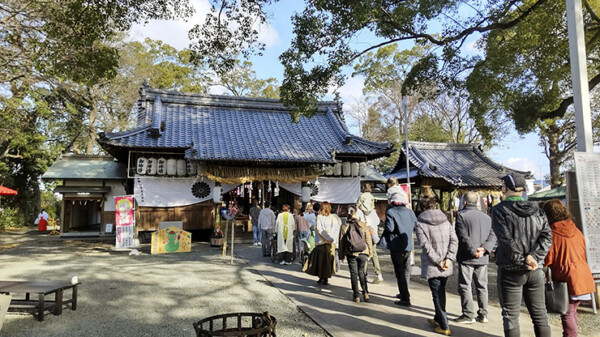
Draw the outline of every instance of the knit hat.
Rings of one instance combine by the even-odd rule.
[[[388,189],[387,194],[389,200],[394,203],[400,203],[407,204],[409,203],[407,194],[406,193],[402,188],[401,186],[397,185],[395,185]]]

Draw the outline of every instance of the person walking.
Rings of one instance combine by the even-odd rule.
[[[428,319],[428,321],[434,328],[435,332],[443,335],[450,336],[451,332],[448,323],[446,308],[446,294],[445,289],[448,277],[453,274],[452,260],[455,261],[458,245],[458,240],[456,234],[444,213],[440,210],[436,209],[437,201],[437,197],[424,197],[418,202],[423,212],[419,215],[416,229],[418,241],[422,248],[421,259],[421,277],[426,278],[432,294],[432,298],[435,310],[435,315],[433,319]]]
[[[49,216],[47,212],[43,209],[42,209],[37,218],[38,231],[46,231],[49,218]]]
[[[271,250],[271,240],[273,233],[276,220],[276,216],[272,209],[270,209],[270,202],[266,200],[265,204],[265,208],[261,210],[258,219],[258,226],[261,231],[262,247],[262,256],[270,256]]]
[[[259,246],[261,245],[262,233],[260,229],[258,227],[258,219],[260,215],[261,209],[258,205],[257,199],[252,202],[253,205],[249,212],[250,217],[252,226],[254,246]]]
[[[316,222],[316,233],[319,238],[319,240],[309,257],[303,268],[306,273],[319,277],[318,284],[328,285],[328,280],[336,271],[336,263],[335,259],[336,249],[339,239],[339,234],[341,223],[338,217],[331,213],[331,206],[329,202],[322,202],[320,209],[320,213],[317,217]]]
[[[351,285],[353,293],[353,302],[360,303],[360,293],[358,287],[359,281],[362,291],[364,303],[370,301],[366,276],[366,272],[368,259],[372,256],[373,246],[369,232],[369,228],[366,223],[359,220],[356,215],[356,209],[353,207],[349,207],[347,212],[348,216],[346,223],[341,226],[340,233],[339,247],[340,255],[340,260],[347,260],[350,273]]]
[[[367,224],[373,245],[372,257],[371,259],[373,266],[376,275],[372,282],[375,284],[381,283],[383,279],[377,252],[376,246],[379,241],[378,230],[379,223],[381,221],[375,209],[375,198],[371,193],[372,189],[370,184],[366,184],[364,187],[363,192],[357,203],[357,209],[356,213],[359,220]],[[368,265],[364,266],[368,268]],[[366,268],[364,272],[367,272]]]
[[[277,254],[280,254],[282,259],[280,263],[282,265],[287,264],[291,264],[294,258],[293,251],[294,253],[294,232],[296,229],[294,218],[292,214],[290,214],[290,205],[284,204],[281,209],[281,212],[278,214],[276,222],[277,244]]]
[[[561,316],[563,331],[563,337],[578,337],[578,329],[577,308],[581,300],[591,300],[591,293],[595,292],[595,283],[586,259],[585,239],[582,233],[576,226],[570,213],[560,200],[552,199],[544,203],[543,208],[551,227],[552,233],[552,244],[544,262],[547,267],[552,271],[552,280],[556,282],[566,282],[569,296],[569,311]]]
[[[506,337],[520,337],[519,315],[523,297],[534,327],[535,337],[546,337],[551,335],[545,303],[544,284],[544,276],[540,266],[548,253],[552,240],[551,230],[544,212],[534,203],[523,200],[521,196],[525,189],[526,183],[523,177],[510,174],[501,178],[504,184],[501,189],[506,198],[492,209],[492,227],[498,241],[498,247],[496,251],[496,263],[498,267],[497,285],[502,312],[504,333]]]
[[[496,238],[491,226],[491,218],[485,213],[479,210],[478,206],[480,198],[478,193],[470,191],[463,196],[463,208],[456,216],[455,228],[459,243],[457,256],[458,270],[458,291],[461,298],[462,315],[455,319],[453,322],[467,324],[476,322],[487,323],[488,291],[488,274],[489,254],[495,246]],[[474,308],[472,290],[473,280],[476,288],[478,307],[477,318],[474,317]]]
[[[389,194],[389,202],[391,207],[386,211],[386,218],[384,228],[383,236],[390,252],[399,291],[397,298],[400,298],[393,303],[403,306],[411,306],[409,288],[411,272],[410,256],[414,246],[413,233],[417,220],[413,211],[406,207],[408,203],[408,197],[404,191],[400,187],[396,185]]]

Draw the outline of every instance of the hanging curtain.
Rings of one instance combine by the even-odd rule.
[[[212,191],[216,182],[208,179],[202,181],[195,177],[191,178],[176,178],[136,176],[134,180],[134,195],[139,206],[148,207],[174,207],[185,206],[203,202],[213,198]],[[229,192],[238,186],[236,185],[224,184],[222,187],[222,193]]]
[[[319,177],[318,181],[321,183],[317,186],[318,192],[315,196],[311,196],[311,200],[321,202],[327,201],[331,203],[340,204],[353,204],[357,202],[361,194],[360,187],[360,177],[340,178]],[[296,195],[301,196],[301,183],[295,183],[293,184],[280,182],[279,186]],[[316,181],[312,180],[308,183],[313,183]]]

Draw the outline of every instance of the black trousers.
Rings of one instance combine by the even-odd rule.
[[[521,307],[521,302],[523,297],[534,326],[534,332],[536,337],[547,337],[551,336],[551,330],[548,323],[547,312],[545,304],[544,279],[543,271],[539,269],[532,271],[525,270],[521,271],[510,271],[499,268],[498,273],[497,282],[499,298],[502,309],[504,332],[506,337],[520,337],[519,315]]]
[[[409,288],[411,272],[410,258],[411,252],[409,251],[399,251],[391,250],[390,253],[393,264],[398,287],[400,296],[400,300],[410,302],[410,297]]]
[[[350,255],[346,256],[350,273],[351,283],[352,288],[353,292],[353,297],[356,298],[360,296],[360,293],[358,287],[359,280],[363,293],[368,294],[367,282],[366,277],[365,266],[367,265],[368,257],[367,255],[362,254],[358,256]]]
[[[446,294],[445,290],[447,281],[447,277],[428,278],[428,281],[432,295],[432,299],[434,304],[435,312],[434,320],[440,325],[441,329],[445,330],[449,329],[446,310]]]

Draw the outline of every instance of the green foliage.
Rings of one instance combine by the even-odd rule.
[[[0,230],[11,228],[16,228],[28,226],[25,220],[17,208],[7,207],[3,207],[5,208],[0,208]],[[33,224],[33,221],[30,223]]]
[[[241,62],[236,60],[235,65],[232,70],[227,73],[221,74],[219,84],[223,86],[235,96],[241,96],[279,99],[279,87],[278,87],[276,78],[261,79],[257,78],[256,73],[252,68],[252,63],[248,61]]]

